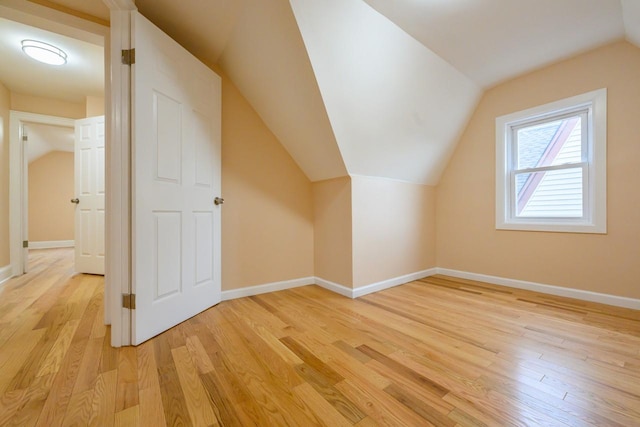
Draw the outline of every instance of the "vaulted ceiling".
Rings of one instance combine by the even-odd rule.
[[[280,0],[136,0],[139,11],[207,64],[217,63],[233,81],[310,179],[314,181],[351,174],[385,177],[435,185],[483,90],[507,79],[622,38],[640,46],[640,0],[548,0],[524,1],[502,0]],[[108,11],[100,0],[53,0],[57,3],[108,20]]]

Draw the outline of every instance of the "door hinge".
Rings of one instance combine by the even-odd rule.
[[[28,240],[24,240],[23,243],[23,248],[27,248],[29,247],[29,243]]]
[[[122,54],[121,59],[122,59],[122,63],[126,65],[131,65],[135,64],[135,48],[131,48],[133,49],[121,50]]]
[[[136,309],[136,301],[135,294],[122,294],[122,304],[123,308],[132,309]]]
[[[22,137],[22,141],[25,142],[29,141],[28,140],[28,136],[27,135],[23,135]]]

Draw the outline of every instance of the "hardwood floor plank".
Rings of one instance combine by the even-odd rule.
[[[168,339],[166,335],[158,336],[154,341],[154,346],[160,390],[162,398],[164,414],[166,420],[169,425],[177,425],[192,426],[188,411],[184,393],[181,387],[175,365],[173,359]]]
[[[86,348],[79,369],[79,374],[75,384],[73,393],[79,393],[86,390],[93,389],[100,373],[99,368],[104,339],[100,338],[95,338],[87,340]]]
[[[299,357],[306,365],[312,368],[322,376],[325,381],[332,385],[334,385],[344,379],[343,377],[313,354],[307,349],[291,337],[283,337],[280,341]]]
[[[384,389],[384,392],[390,395],[396,400],[429,422],[437,426],[454,426],[455,422],[440,413],[423,400],[419,399],[406,391],[406,390],[393,384],[392,384]]]
[[[209,372],[211,372],[214,368],[210,358],[207,352],[197,335],[187,337],[186,345],[192,359],[196,364],[198,368],[198,373],[203,374]]]
[[[139,390],[139,406],[140,420],[144,420],[144,423],[150,426],[161,426],[168,425],[166,421],[161,393],[159,387],[157,388],[147,388]]]
[[[515,400],[524,404],[540,413],[546,414],[556,421],[572,426],[585,425],[606,425],[614,427],[621,427],[623,426],[594,412],[580,408],[566,401],[547,394],[536,389],[528,387],[522,383],[506,378],[495,378],[483,377],[478,380],[478,384],[487,389],[495,390],[507,397]]]
[[[53,384],[50,391],[51,398],[48,398],[38,419],[37,426],[42,427],[54,427],[62,425],[72,394],[79,371],[79,367],[86,348],[86,341],[84,342],[76,342],[71,344],[57,373]]]
[[[442,386],[423,376],[404,365],[388,357],[365,345],[358,346],[358,350],[366,354],[373,359],[386,366],[390,369],[402,376],[420,385],[423,389],[427,390],[436,396],[441,397],[449,393],[449,390]]]
[[[41,342],[46,331],[42,329],[33,331],[27,331],[8,344],[2,347],[2,352],[0,355],[0,360],[2,363],[0,366],[0,395],[7,390],[27,361],[25,355],[31,354],[34,348]]]
[[[127,408],[127,409],[115,413],[114,427],[136,427],[141,425],[140,409],[138,405]],[[150,422],[145,418],[144,423]],[[162,425],[160,424],[148,424],[151,425]]]
[[[354,425],[346,419],[340,412],[325,399],[308,383],[304,383],[295,387],[293,391],[297,396],[309,406],[316,417],[314,420],[314,424],[321,425],[328,427],[346,427]]]
[[[71,397],[65,413],[65,417],[62,424],[64,426],[87,426],[92,413],[92,409],[94,393],[94,389],[89,389],[78,393],[74,393]]]
[[[80,322],[79,320],[71,320],[65,324],[60,334],[54,343],[49,353],[41,364],[36,376],[41,376],[58,372],[63,359],[68,350],[76,330]]]
[[[103,426],[110,426],[114,425],[115,413],[116,389],[118,373],[116,369],[112,371],[101,373],[97,379],[92,400],[92,412],[88,424],[90,426],[102,427]]]
[[[247,405],[235,403],[251,401],[246,397],[250,394],[240,386],[234,384],[234,381],[227,381],[220,379],[226,375],[222,374],[214,375],[214,370],[200,375],[201,380],[206,391],[220,425],[229,426],[258,425],[257,420],[262,419],[261,410],[255,405]]]
[[[28,425],[34,425],[43,406],[53,379],[53,375],[47,375],[35,379],[28,388],[8,391],[1,396],[0,401],[0,425],[9,425],[13,426]]]
[[[172,353],[181,386],[184,393],[187,406],[193,425],[197,426],[201,425],[206,426],[219,425],[210,404],[208,398],[197,373],[197,369],[193,363],[188,349],[186,347],[172,348]]]
[[[65,324],[59,324],[57,323],[45,329],[41,338],[27,355],[19,356],[25,360],[19,370],[8,385],[7,390],[13,390],[26,389],[34,381],[41,366],[51,350]]]
[[[116,401],[115,412],[120,412],[139,404],[138,393],[137,353],[135,348],[130,347],[120,349],[117,371]]]
[[[337,383],[332,383],[321,373],[317,371],[312,367],[306,364],[302,364],[295,367],[300,374],[316,391],[320,395],[345,418],[354,424],[366,417],[365,413],[340,390]]]
[[[414,426],[423,425],[427,426],[434,425],[408,408],[379,389],[370,387],[367,383],[359,379],[347,379],[336,385],[336,388],[362,410],[362,412],[371,418],[380,425],[391,426]],[[363,414],[360,419],[366,418]]]

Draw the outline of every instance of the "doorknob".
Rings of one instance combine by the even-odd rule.
[[[75,199],[71,199],[70,202],[75,204],[79,204],[79,202],[80,202],[78,198],[73,198]]]
[[[224,203],[224,199],[220,197],[215,197],[214,202],[215,205],[220,205]]]

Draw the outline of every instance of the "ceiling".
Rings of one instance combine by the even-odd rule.
[[[219,64],[312,181],[350,174],[377,176],[435,185],[483,90],[513,77],[622,38],[640,46],[640,0],[323,0],[180,0],[136,0],[139,11],[207,64]],[[60,5],[107,20],[110,15],[101,0],[53,0]]]
[[[74,133],[74,128],[36,123],[27,123],[25,126],[28,137],[27,153],[28,163],[31,163],[41,157],[53,151],[74,152],[74,146],[75,142]]]
[[[84,102],[87,96],[104,96],[104,62],[103,47],[6,19],[0,17],[0,81],[11,91],[16,93],[46,97],[78,103]],[[66,65],[54,66],[41,63],[30,58],[21,49],[21,42],[25,39],[32,39],[46,42],[54,45],[66,52],[68,56]]]
[[[626,33],[623,17],[623,8],[620,0],[539,0],[531,1],[497,0],[429,0],[425,1],[405,0],[363,0],[482,87],[487,87],[542,66],[624,37]],[[631,0],[627,3],[637,3],[637,0]]]

